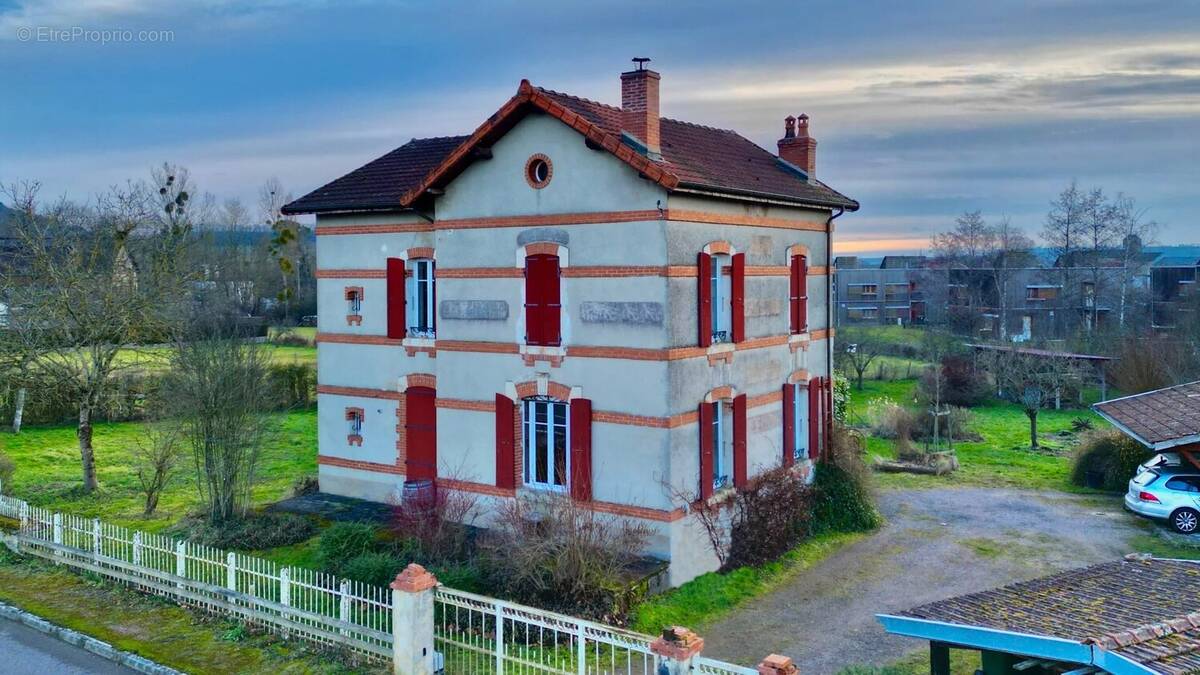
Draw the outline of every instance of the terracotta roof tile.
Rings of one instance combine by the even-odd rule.
[[[1132,432],[1137,440],[1150,447],[1160,444],[1200,436],[1200,381],[1099,403],[1093,406],[1097,412]]]
[[[283,210],[284,214],[315,213],[349,210],[380,210],[401,208],[401,196],[418,183],[447,156],[465,140],[467,136],[452,136],[411,140],[398,148],[288,204]]]
[[[535,103],[668,189],[687,188],[732,195],[754,196],[812,205],[857,210],[858,203],[799,171],[782,163],[771,153],[734,132],[665,118],[661,119],[662,162],[652,162],[622,140],[620,108],[530,85],[524,81],[517,95],[475,133],[503,133],[503,128],[491,124],[520,106]],[[454,153],[470,136],[455,136],[414,140],[287,205],[283,211],[289,214],[360,210],[380,210],[400,208],[420,195],[427,182],[434,182],[437,174],[455,175],[453,167],[467,160],[462,153]]]

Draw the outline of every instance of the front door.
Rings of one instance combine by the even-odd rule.
[[[433,479],[437,478],[436,393],[434,389],[426,387],[410,387],[405,391],[406,417],[405,433],[406,447],[406,475],[408,480]]]

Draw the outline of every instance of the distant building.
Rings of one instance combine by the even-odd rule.
[[[1200,256],[1194,255],[1184,256],[1164,256],[1154,261],[1150,269],[1151,304],[1152,324],[1155,328],[1174,328],[1178,323],[1182,312],[1194,312],[1197,277],[1197,270],[1200,265]]]
[[[840,256],[835,259],[835,280],[834,299],[836,310],[836,325],[915,325],[944,322],[944,313],[939,309],[944,303],[930,307],[930,297],[944,300],[946,291],[945,271],[930,268],[927,256],[886,256],[882,258],[862,258],[855,256]]]

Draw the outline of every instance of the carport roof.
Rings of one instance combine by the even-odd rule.
[[[1094,410],[1129,435],[1148,447],[1158,451],[1189,444],[1200,443],[1200,381],[1189,383],[1098,403],[1093,406]]]
[[[1119,560],[923,605],[894,615],[880,615],[880,619],[890,632],[973,648],[989,649],[1060,661],[1091,664],[1111,672],[1183,673],[1200,671],[1200,562],[1132,556]]]

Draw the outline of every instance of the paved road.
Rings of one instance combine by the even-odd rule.
[[[919,641],[886,635],[873,615],[1114,558],[1129,552],[1126,543],[1131,536],[1145,531],[1112,500],[1009,490],[967,488],[882,492],[880,507],[889,522],[881,531],[836,553],[771,594],[704,629],[706,656],[751,664],[770,652],[792,655],[805,675],[825,675],[851,664],[886,665],[923,646]]]
[[[0,617],[0,671],[8,675],[75,675],[80,674],[127,675],[135,672],[77,647],[70,645],[17,622]]]

